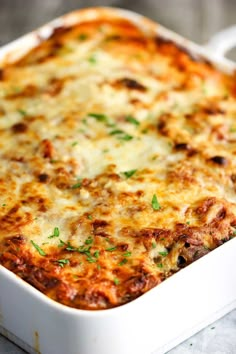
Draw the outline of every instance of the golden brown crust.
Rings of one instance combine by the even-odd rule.
[[[0,196],[0,263],[53,299],[72,307],[94,310],[115,307],[135,299],[173,274],[235,236],[236,222],[235,192],[236,188],[235,166],[236,162],[236,111],[235,78],[219,71],[210,63],[163,37],[146,35],[128,20],[102,18],[98,20],[83,22],[73,27],[57,27],[48,40],[44,40],[16,63],[7,63],[0,69]]]

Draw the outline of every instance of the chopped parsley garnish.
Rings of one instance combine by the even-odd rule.
[[[4,207],[8,204],[3,203],[2,206],[3,207]]]
[[[115,246],[111,247],[110,247],[106,249],[106,251],[110,251],[111,252],[116,250],[118,248]]]
[[[187,221],[186,224],[189,225],[190,225],[190,221]]]
[[[59,228],[57,227],[55,227],[52,235],[48,237],[50,239],[55,237],[59,237],[60,233]]]
[[[156,242],[152,242],[152,247],[154,250],[157,246]]]
[[[163,251],[159,252],[160,255],[165,257],[166,255],[167,257],[168,253],[167,251]]]
[[[79,182],[73,185],[72,186],[71,188],[74,189],[80,188],[81,186],[81,182]]]
[[[236,235],[236,228],[233,232],[233,235]]]
[[[128,261],[125,257],[122,261],[121,259],[121,263],[120,261],[118,265],[121,266],[127,263]]]
[[[93,243],[93,239],[90,235],[85,241],[85,244],[88,245]]]
[[[124,131],[119,129],[117,129],[112,131],[111,130],[110,135],[115,135],[124,134]]]
[[[88,37],[88,35],[84,33],[80,33],[82,34],[79,34],[78,39],[82,41],[86,40]]]
[[[158,263],[157,266],[159,268],[163,268],[163,264],[162,263]]]
[[[129,178],[133,176],[137,171],[137,169],[133,169],[135,170],[131,170],[123,172],[123,173],[127,179],[128,178]]]
[[[140,122],[133,117],[131,116],[127,116],[126,119],[126,121],[136,126],[139,126],[140,124]]]
[[[67,246],[66,249],[68,251],[77,251],[78,249],[70,244],[70,242],[68,242],[66,246]]]
[[[118,139],[126,141],[132,140],[133,138],[134,137],[128,134],[122,130],[118,129],[114,129],[116,130],[112,130],[110,133],[110,135],[117,135]]]
[[[129,251],[126,252],[122,255],[125,257],[130,257],[132,253]]]
[[[60,265],[58,266],[64,267],[64,265],[69,264],[69,260],[67,259],[62,259],[55,261],[56,262]]]
[[[107,123],[108,121],[108,117],[106,115],[98,113],[88,113],[88,116],[93,118],[100,122],[104,122]]]
[[[157,209],[158,211],[161,207],[158,201],[156,194],[154,194],[152,198],[151,205],[152,203],[152,208],[157,211]]]
[[[79,143],[76,141],[72,143],[71,146],[73,147],[77,145]]]
[[[87,217],[89,220],[93,220],[93,219],[92,215],[88,215]]]
[[[114,280],[114,284],[117,285],[119,285],[120,282],[118,278],[115,278]]]
[[[98,250],[96,250],[93,255],[95,258],[98,258],[100,253],[100,251]]]
[[[27,114],[27,112],[26,111],[22,109],[18,109],[18,114],[19,112],[22,116],[26,116]]]
[[[133,139],[133,136],[132,136],[128,134],[125,134],[119,137],[120,140],[129,141]]]
[[[97,264],[97,269],[100,270],[101,269],[101,265],[99,264]]]
[[[32,240],[31,239],[31,243],[41,256],[46,256],[46,253],[39,247],[41,246],[39,246]]]
[[[90,263],[94,263],[98,260],[96,258],[92,258],[92,257],[89,253],[89,256],[88,254],[86,260]]]
[[[97,62],[97,60],[94,54],[92,55],[88,58],[88,61],[92,64],[96,64]]]
[[[64,241],[60,239],[59,242],[58,247],[62,247],[67,244],[64,242]]]
[[[83,246],[78,247],[80,248],[74,249],[80,253],[83,253],[87,255],[90,255],[90,252],[91,246],[87,247],[86,248],[84,244]]]

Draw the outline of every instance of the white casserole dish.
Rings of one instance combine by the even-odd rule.
[[[97,311],[97,312],[73,309],[55,302],[48,298],[0,265],[0,332],[30,353],[55,354],[147,354],[153,353],[162,354],[169,350],[210,323],[216,320],[236,307],[236,238],[228,242],[197,261],[165,281],[157,287],[130,303],[114,309]],[[53,28],[76,23],[82,20],[97,18],[100,14],[130,19],[145,31],[157,31],[161,35],[185,47],[193,53],[201,54],[227,72],[232,72],[236,67],[234,63],[222,58],[218,54],[223,52],[234,43],[229,41],[227,46],[217,47],[219,43],[217,37],[210,43],[210,48],[218,48],[216,56],[212,55],[209,50],[194,44],[164,28],[151,22],[136,14],[125,10],[103,8],[77,11],[58,19],[38,30],[2,48],[0,52],[0,61],[13,60],[21,56],[38,43],[39,38],[50,36]]]

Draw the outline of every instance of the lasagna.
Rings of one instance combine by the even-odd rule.
[[[155,31],[145,32],[129,20],[97,10],[99,16],[89,19],[81,20],[76,24],[57,27],[47,39],[38,38],[38,45],[16,61],[2,63],[0,71],[0,264],[52,299],[70,307],[89,310],[98,310],[116,307],[131,301],[156,286],[175,273],[234,237],[236,233],[236,75],[223,73],[209,62],[162,36]]]

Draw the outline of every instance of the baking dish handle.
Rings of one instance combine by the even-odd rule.
[[[225,29],[219,32],[212,37],[205,46],[208,49],[213,52],[214,52],[214,54],[217,58],[221,58],[225,56],[225,54],[236,46],[236,25],[233,26]]]

